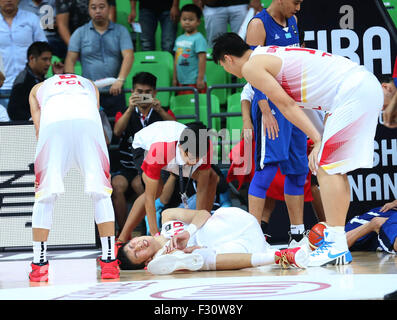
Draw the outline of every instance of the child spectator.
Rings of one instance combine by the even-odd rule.
[[[174,86],[191,86],[197,88],[200,93],[205,93],[206,89],[205,76],[207,42],[204,36],[197,29],[200,24],[200,20],[202,15],[201,9],[197,6],[193,4],[188,4],[182,7],[180,21],[182,28],[185,32],[176,39],[174,48],[175,54],[174,66],[173,83]],[[192,93],[192,91],[179,91],[178,94],[183,94]]]

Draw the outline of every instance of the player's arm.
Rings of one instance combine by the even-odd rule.
[[[391,128],[397,128],[397,92],[396,92],[387,106],[383,111],[383,122],[386,127]]]
[[[184,222],[190,225],[184,231],[173,236],[170,242],[168,247],[166,248],[166,252],[169,253],[176,249],[182,250],[185,249],[189,240],[206,222],[211,216],[209,212],[205,210],[193,210],[181,208],[174,208],[162,211],[162,219],[163,223],[172,220],[179,220]]]
[[[162,185],[161,186],[160,180],[153,179],[147,176],[143,171],[142,178],[145,184],[145,209],[151,235],[155,235],[159,232],[156,220],[156,212],[155,201],[161,193],[161,189]]]
[[[242,75],[251,85],[264,93],[278,108],[284,117],[305,133],[314,143],[314,147],[309,160],[309,167],[313,172],[317,172],[318,161],[317,157],[321,144],[321,135],[306,115],[297,104],[286,92],[276,80],[269,70],[271,70],[275,60],[271,61],[273,59],[278,59],[277,57],[260,55],[262,56],[253,56],[242,68]]]
[[[42,84],[43,83],[38,83],[40,84],[37,84],[31,89],[29,97],[29,100],[31,115],[34,125],[36,133],[36,137],[37,139],[39,135],[40,123],[40,118],[41,112],[38,101],[36,95],[38,89]]]
[[[253,18],[248,25],[247,30],[246,39],[246,43],[251,46],[262,46],[265,44],[266,36],[266,31],[264,27],[263,22],[258,18]]]

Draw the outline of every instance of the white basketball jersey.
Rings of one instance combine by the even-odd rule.
[[[365,68],[346,58],[328,53],[320,50],[306,48],[290,47],[267,46],[265,47],[257,47],[253,52],[251,56],[263,54],[273,55],[282,59],[282,67],[276,79],[287,93],[301,106],[312,109],[331,110],[334,108],[334,99],[337,94],[339,85],[347,76],[355,72],[366,72]]]
[[[101,126],[101,121],[97,106],[97,100],[95,87],[90,80],[74,74],[63,74],[61,75],[56,75],[44,81],[37,91],[37,98],[41,109],[40,128],[42,129],[47,125],[60,121],[80,119],[92,120]]]

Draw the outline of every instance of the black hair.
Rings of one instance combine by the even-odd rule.
[[[124,250],[124,248],[127,243],[125,243],[118,249],[117,258],[119,260],[120,264],[119,266],[121,270],[137,270],[142,269],[145,267],[145,263],[136,264],[132,262],[131,261],[127,256]]]
[[[193,4],[187,4],[183,6],[180,11],[180,14],[182,14],[182,12],[190,12],[195,14],[198,20],[200,20],[202,16],[202,11],[197,5]]]
[[[230,32],[228,33],[224,33],[215,39],[212,53],[213,61],[218,64],[220,60],[224,60],[224,55],[232,55],[238,57],[242,57],[246,51],[250,49],[250,47],[239,35],[235,33]]]
[[[33,42],[29,47],[27,51],[27,58],[29,62],[29,58],[32,54],[35,58],[37,58],[44,52],[51,52],[52,54],[52,50],[48,42],[44,41],[35,41],[37,42]]]
[[[135,85],[138,84],[151,86],[154,89],[156,89],[157,77],[152,74],[148,72],[140,72],[134,75],[132,80],[133,88],[135,88]]]
[[[394,80],[391,74],[382,74],[377,76],[379,82],[382,83],[390,83],[394,81]]]
[[[183,130],[179,139],[179,143],[183,151],[189,152],[198,159],[206,155],[208,151],[209,141],[208,128],[201,122],[192,122],[186,124],[187,127]]]

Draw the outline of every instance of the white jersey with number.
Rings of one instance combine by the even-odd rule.
[[[267,46],[254,49],[251,57],[259,54],[278,56],[282,61],[282,66],[275,78],[290,97],[294,99],[298,105],[313,109],[328,111],[328,117],[324,129],[319,157],[319,165],[329,174],[343,174],[359,168],[372,168],[374,148],[373,143],[380,111],[383,105],[383,93],[382,88],[377,78],[364,67],[346,58],[315,49],[288,47]]]
[[[253,52],[251,56],[265,54],[279,57],[282,61],[282,67],[276,79],[287,93],[301,106],[312,109],[319,109],[329,111],[334,107],[334,100],[339,88],[339,84],[349,75],[356,72],[361,73],[367,69],[346,58],[319,50],[306,48],[292,47],[267,46],[265,47],[257,47]]]
[[[41,112],[40,117],[39,137],[37,144],[34,166],[36,179],[35,195],[37,200],[42,200],[55,194],[64,193],[64,185],[63,180],[65,176],[72,167],[77,167],[83,175],[85,182],[85,192],[107,197],[111,195],[112,189],[110,182],[109,166],[109,157],[98,107],[95,86],[89,80],[77,75],[67,74],[65,75],[56,75],[44,81],[37,91],[37,98]]]
[[[41,129],[50,124],[60,121],[79,119],[84,119],[93,121],[102,126],[99,112],[98,112],[96,92],[95,87],[91,81],[78,75],[70,74],[64,74],[62,75],[56,75],[44,81],[37,91],[37,99],[41,110],[40,127]]]

